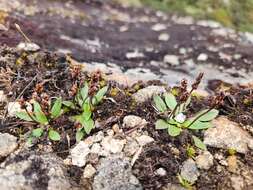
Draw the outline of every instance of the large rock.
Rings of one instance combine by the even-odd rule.
[[[14,151],[17,147],[18,146],[17,139],[16,137],[7,133],[0,133],[0,157],[5,157],[7,156]]]
[[[142,188],[137,178],[132,174],[131,170],[130,161],[127,159],[119,155],[115,155],[110,157],[102,159],[101,162],[97,168],[97,173],[98,173],[94,178],[93,186],[93,190],[141,190]]]
[[[214,127],[209,129],[205,131],[204,138],[204,143],[209,146],[218,148],[227,149],[231,148],[236,150],[238,152],[242,153],[246,153],[250,150],[248,149],[253,149],[253,138],[249,133],[244,130],[236,123],[229,120],[225,117],[220,117],[216,119],[213,122]]]
[[[161,86],[149,86],[140,90],[134,94],[133,93],[133,98],[134,98],[136,102],[141,103],[145,102],[146,101],[152,97],[153,95],[160,94],[166,92],[166,91],[165,87]]]
[[[67,168],[63,165],[63,161],[59,158],[52,154],[39,154],[34,152],[30,152],[26,151],[28,152],[23,152],[14,154],[9,157],[5,162],[1,164],[0,173],[0,185],[1,189],[10,190],[57,190],[80,189],[77,185],[73,183],[68,176],[67,172]]]

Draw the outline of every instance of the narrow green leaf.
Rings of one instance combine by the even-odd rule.
[[[34,106],[34,112],[36,120],[36,121],[40,123],[40,124],[47,125],[48,123],[47,117],[45,115],[42,111],[40,104],[37,102],[35,101],[33,102]]]
[[[161,97],[157,95],[156,94],[153,98],[153,99],[155,103],[155,107],[161,112],[165,112],[167,109],[166,105]]]
[[[51,140],[55,141],[59,141],[61,139],[60,134],[56,131],[52,129],[50,129],[48,135]]]
[[[165,101],[170,110],[172,110],[176,107],[177,103],[176,98],[172,93],[167,93],[163,96],[165,96]]]
[[[207,129],[213,126],[212,125],[210,122],[202,122],[198,120],[196,121],[190,126],[189,125],[189,129],[199,130],[203,129]]]
[[[167,129],[169,126],[169,124],[165,121],[161,119],[160,119],[156,121],[155,126],[156,129]]]
[[[194,141],[195,146],[203,150],[207,150],[206,146],[203,142],[202,140],[195,136],[192,136]]]
[[[62,103],[63,105],[72,109],[75,109],[75,106],[73,102],[71,101],[62,101]]]
[[[95,126],[94,123],[95,122],[91,119],[87,120],[88,121],[85,120],[83,124],[85,132],[86,132],[88,135]]]
[[[206,110],[203,110],[198,113],[197,114],[195,117],[195,118],[206,112],[208,113],[205,114],[199,118],[197,119],[200,121],[210,121],[217,117],[219,113],[219,111],[215,109],[213,109],[208,112],[206,111],[208,111],[208,109],[204,109]]]
[[[57,100],[55,101],[53,106],[51,110],[51,114],[52,118],[56,118],[60,116],[61,114],[62,100],[61,98],[57,98]]]
[[[81,88],[80,93],[83,100],[84,102],[88,96],[88,91],[89,89],[88,84],[86,81],[84,87]]]
[[[181,133],[182,129],[177,127],[173,125],[169,125],[168,129],[168,133],[169,135],[174,137],[177,136]]]
[[[108,86],[106,86],[104,87],[98,91],[94,97],[92,99],[92,104],[95,105],[96,105],[102,100],[108,89]]]
[[[83,129],[83,128],[79,130],[77,130],[76,135],[76,141],[79,142],[83,139],[84,135],[84,133],[82,129]]]
[[[32,130],[32,136],[37,138],[41,137],[43,133],[43,129],[42,128],[39,128]]]
[[[16,112],[15,115],[19,118],[26,121],[33,121],[33,120],[26,111],[19,111],[21,112]],[[32,113],[31,114],[32,116]]]

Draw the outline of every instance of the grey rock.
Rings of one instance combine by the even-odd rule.
[[[159,35],[158,40],[161,41],[168,41],[170,39],[170,35],[166,33],[163,33]]]
[[[165,30],[167,28],[166,25],[159,23],[158,23],[154,25],[150,28],[154,31],[158,31]]]
[[[161,189],[164,190],[187,190],[185,188],[179,185],[175,184],[172,184],[170,183],[168,184]]]
[[[153,95],[160,94],[166,92],[166,91],[165,87],[161,86],[149,86],[140,90],[134,94],[133,93],[133,98],[134,98],[136,102],[141,103],[145,102],[146,101],[152,97]]]
[[[132,128],[136,127],[137,126],[144,126],[148,123],[147,122],[146,120],[141,118],[141,117],[133,115],[127,115],[129,116],[125,116],[123,120],[123,127]]]
[[[209,129],[205,131],[204,136],[204,143],[209,146],[219,148],[226,149],[226,150],[230,148],[234,149],[238,152],[242,153],[246,153],[250,150],[248,149],[253,149],[253,139],[251,135],[240,127],[239,124],[231,121],[225,117],[219,117],[212,122],[214,127]]]
[[[81,189],[68,177],[67,170],[64,165],[61,159],[52,154],[37,154],[39,153],[24,151],[26,152],[21,152],[13,154],[9,157],[1,164],[0,173],[0,183],[1,189],[16,190],[31,190],[35,189],[56,190]]]
[[[208,57],[208,55],[204,53],[201,53],[197,58],[198,61],[207,61]]]
[[[205,169],[208,170],[213,164],[213,158],[212,154],[208,151],[206,151],[202,154],[201,154],[196,157],[196,161],[197,167],[201,169]]]
[[[195,160],[189,159],[185,161],[184,161],[182,166],[180,174],[183,178],[184,179],[190,182],[190,183],[194,183],[198,178],[200,174],[197,167],[195,162],[193,161]]]
[[[97,168],[97,174],[94,178],[93,185],[93,190],[139,190],[143,189],[137,178],[132,174],[131,170],[130,161],[127,159],[119,155],[113,155],[113,156],[106,158],[101,159],[101,161]]]
[[[0,157],[5,157],[9,155],[10,153],[14,152],[18,145],[17,140],[18,139],[14,136],[7,133],[0,133]]]

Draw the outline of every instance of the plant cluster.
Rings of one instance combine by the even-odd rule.
[[[200,73],[193,84],[192,83],[190,93],[187,89],[188,85],[187,80],[183,79],[180,86],[179,90],[179,94],[177,97],[172,93],[166,93],[162,96],[155,95],[153,98],[155,104],[155,108],[161,113],[162,118],[157,120],[155,124],[156,129],[167,129],[169,136],[178,136],[184,130],[182,129],[199,130],[207,129],[212,127],[211,122],[218,114],[220,112],[214,108],[220,104],[223,98],[222,94],[214,98],[211,102],[210,108],[203,110],[192,116],[188,112],[188,107],[191,102],[192,92],[197,89],[203,77],[203,73]],[[206,148],[202,141],[198,137],[194,136],[193,137],[194,144],[198,147],[202,149],[206,149]]]
[[[24,110],[22,111],[16,112],[16,116],[21,119],[27,121],[32,122],[36,122],[40,127],[32,130],[29,139],[30,143],[33,138],[38,138],[42,136],[45,130],[46,131],[50,140],[56,141],[60,141],[60,135],[57,131],[52,128],[52,122],[63,114],[70,111],[78,114],[70,117],[70,118],[82,126],[77,129],[76,136],[76,140],[79,141],[83,138],[84,134],[89,134],[94,127],[94,122],[92,118],[93,116],[93,111],[96,105],[101,102],[109,87],[106,86],[102,88],[93,96],[89,96],[89,87],[87,82],[85,82],[84,86],[78,90],[73,100],[69,100],[63,101],[62,98],[56,98],[53,104],[48,106],[48,110],[42,109],[42,105],[35,100],[33,98],[31,102],[32,106],[32,110],[28,110],[25,102],[21,100],[21,105]]]

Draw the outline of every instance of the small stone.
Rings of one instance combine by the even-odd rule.
[[[126,53],[126,58],[128,59],[141,58],[145,57],[143,56],[145,55],[137,50],[133,51],[135,52],[130,52]]]
[[[190,183],[194,183],[198,178],[200,174],[194,161],[195,160],[189,159],[185,161],[184,161],[182,166],[180,174],[183,178],[184,179],[190,182]]]
[[[172,184],[170,183],[168,184],[161,189],[162,190],[187,190],[185,188],[179,185],[175,184]]]
[[[164,60],[165,63],[168,63],[173,66],[176,66],[180,64],[179,61],[179,60],[178,56],[172,55],[165,55],[163,60]]]
[[[96,169],[90,164],[88,164],[85,168],[83,173],[83,177],[86,178],[92,178],[96,172]]]
[[[134,98],[136,102],[141,103],[142,103],[150,99],[154,95],[160,94],[166,92],[166,91],[165,87],[161,86],[148,86],[148,87],[141,89],[137,92],[134,95],[133,93],[133,98]]]
[[[8,28],[2,24],[0,22],[0,31],[8,31]]]
[[[104,137],[104,133],[101,131],[99,131],[93,138],[93,142],[96,143],[97,142],[101,142]]]
[[[112,129],[108,129],[106,132],[107,135],[109,136],[113,136],[114,135],[114,131]]]
[[[2,158],[7,156],[13,152],[14,152],[18,145],[17,140],[18,139],[14,136],[7,133],[0,133],[0,157]]]
[[[185,48],[180,48],[179,51],[179,53],[184,55],[185,53],[186,55],[187,51]]]
[[[99,143],[94,143],[91,148],[90,152],[92,153],[99,154],[100,153],[102,148],[101,147]]]
[[[79,142],[72,150],[71,148],[70,155],[70,156],[72,160],[72,164],[77,166],[81,167],[85,166],[87,157],[90,152],[89,145],[88,145],[83,141]]]
[[[18,44],[17,49],[24,51],[35,52],[40,50],[40,48],[37,44],[33,43],[28,43],[22,42]]]
[[[175,116],[175,121],[177,121],[179,123],[183,123],[186,119],[186,115],[182,114],[184,113],[180,113]]]
[[[154,31],[158,31],[165,30],[167,28],[166,25],[159,23],[158,23],[154,25],[150,28]]]
[[[246,131],[241,128],[238,123],[233,122],[228,119],[224,116],[222,116],[212,121],[212,123],[214,127],[207,129],[204,134],[204,143],[209,146],[217,148],[221,148],[226,150],[231,149],[233,149],[240,153],[246,153],[251,149],[253,148],[253,139],[251,135]]]
[[[193,68],[195,65],[194,61],[192,59],[188,59],[183,62],[188,66],[188,67]]]
[[[21,110],[21,105],[17,102],[9,102],[8,105],[7,109],[8,111],[8,115],[9,117],[13,117],[16,116],[16,112],[22,111]]]
[[[3,103],[7,102],[7,97],[4,93],[4,91],[0,90],[0,104]]]
[[[233,156],[230,156],[227,158],[228,168],[229,171],[235,173],[237,169],[238,165],[237,164],[237,157],[235,155],[231,155]]]
[[[134,155],[135,153],[140,147],[136,140],[135,140],[132,138],[128,137],[127,140],[127,142],[124,148],[124,153],[128,156],[130,157]]]
[[[147,135],[143,135],[139,137],[136,137],[137,142],[141,145],[139,146],[144,146],[149,143],[153,142],[155,140],[153,138]]]
[[[121,131],[118,124],[114,124],[112,127],[112,128],[115,134],[116,133],[117,134],[121,132]]]
[[[170,38],[169,34],[165,33],[163,33],[159,35],[158,40],[161,41],[168,41]]]
[[[165,169],[163,168],[158,168],[155,172],[156,175],[162,176],[166,176],[167,173]]]
[[[121,152],[123,148],[126,143],[126,140],[122,140],[114,139],[113,137],[109,136],[108,136],[104,138],[101,143],[102,146],[105,150],[115,154],[115,153],[119,153]]]
[[[203,53],[202,53],[198,56],[197,60],[200,61],[207,61],[208,57],[208,55]]]
[[[205,151],[204,153],[196,157],[196,163],[198,168],[208,170],[213,164],[213,158],[212,154],[208,151]]]
[[[239,176],[231,176],[230,181],[231,179],[231,184],[234,190],[243,190],[244,188],[244,181],[243,177]]]
[[[129,116],[125,116],[123,120],[123,127],[129,128],[133,128],[137,126],[145,126],[147,124],[146,120],[141,118],[141,117],[133,115],[127,115]]]

